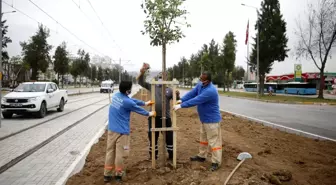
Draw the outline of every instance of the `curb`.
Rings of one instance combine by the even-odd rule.
[[[273,103],[291,104],[306,105],[312,105],[329,106],[336,106],[336,103],[324,103],[308,102],[299,102],[287,101],[289,102],[284,101],[268,100],[264,100],[252,98],[250,98],[238,96],[222,95],[220,93],[220,96],[222,96],[234,98],[244,99],[256,101],[262,102]]]
[[[79,92],[77,93],[68,94],[68,96],[74,96],[86,94],[96,93],[100,91],[90,91],[88,92],[81,92],[83,93]]]
[[[236,116],[242,118],[259,123],[265,126],[267,126],[284,131],[288,133],[294,134],[307,137],[309,138],[322,140],[326,140],[334,142],[336,142],[336,139],[334,139],[326,137],[311,133],[307,132],[301,130],[288,127],[284,126],[278,124],[263,120],[251,117],[236,113],[220,109],[220,111],[228,113]]]
[[[74,174],[78,173],[83,167],[85,163],[85,160],[90,151],[91,147],[96,143],[100,140],[99,139],[104,133],[106,129],[108,121],[107,121],[102,128],[100,128],[98,132],[86,146],[82,152],[80,154],[75,160],[64,173],[64,174],[56,183],[56,185],[62,185],[66,184],[67,181],[69,177],[70,177]]]

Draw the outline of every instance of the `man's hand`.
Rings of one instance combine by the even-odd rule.
[[[176,93],[176,96],[179,96],[180,94],[180,93],[177,89],[175,93]]]
[[[143,65],[141,69],[140,70],[140,71],[142,74],[146,72],[150,67],[151,66],[147,63],[143,63]]]
[[[176,103],[177,105],[182,103],[181,99],[180,101],[179,99]]]
[[[149,113],[149,117],[156,117],[156,111],[152,111],[150,112]]]
[[[174,112],[175,111],[181,108],[181,105],[179,103],[178,105],[174,105],[173,108]]]
[[[150,106],[154,104],[155,104],[155,102],[150,100],[146,102],[145,103],[146,106]]]

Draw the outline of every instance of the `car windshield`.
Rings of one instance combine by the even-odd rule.
[[[44,92],[46,84],[21,84],[16,88],[13,90],[16,92]]]
[[[109,84],[105,83],[107,84],[103,84],[100,86],[105,87],[111,87],[112,85],[113,84]]]

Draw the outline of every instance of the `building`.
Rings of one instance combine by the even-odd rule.
[[[275,82],[282,83],[291,82],[295,80],[294,77],[294,73],[290,73],[292,74],[276,75],[272,75],[266,76],[266,82]],[[307,82],[311,83],[316,84],[317,88],[319,88],[320,82],[320,73],[318,72],[307,72],[301,74],[302,80],[303,82]],[[325,72],[324,75],[324,83],[325,89],[326,89],[334,83],[334,79],[336,79],[336,72]]]

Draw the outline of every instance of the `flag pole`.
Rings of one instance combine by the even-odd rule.
[[[247,45],[247,61],[246,76],[246,83],[249,79],[249,69],[248,71],[249,67],[248,69],[249,63],[248,65],[249,59],[249,19],[248,21],[246,33],[246,41],[248,41],[244,43]]]

